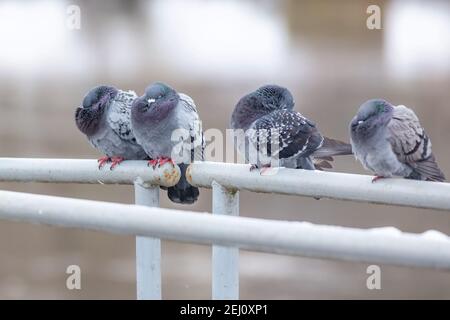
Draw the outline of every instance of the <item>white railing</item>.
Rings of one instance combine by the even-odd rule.
[[[189,169],[188,176],[193,184],[202,187],[208,187],[215,181],[226,188],[240,190],[247,190],[257,192],[305,196],[317,198],[326,198],[393,205],[443,210],[450,210],[450,183],[434,183],[402,179],[386,179],[372,183],[372,176],[320,171],[296,170],[281,168],[272,176],[262,176],[257,172],[250,172],[248,165],[241,165],[222,163],[205,162],[192,164]]]
[[[213,215],[149,207],[159,207],[159,185],[170,186],[176,183],[179,177],[179,170],[168,165],[156,170],[147,167],[145,161],[127,161],[112,171],[106,168],[98,170],[96,160],[38,159],[22,159],[0,158],[0,181],[70,182],[87,183],[111,183],[134,184],[137,206],[0,191],[0,218],[98,230],[136,235],[137,295],[139,299],[161,299],[160,239],[167,239],[213,245],[213,287],[212,298],[217,299],[235,299],[239,298],[238,249],[245,249],[273,253],[418,267],[436,268],[450,270],[450,237],[431,230],[422,234],[403,233],[394,228],[361,229],[316,225],[304,222],[290,222],[239,217],[239,189],[247,190],[371,202],[446,210],[450,210],[450,184],[422,182],[392,179],[371,184],[371,177],[349,174],[282,169],[275,175],[260,176],[258,172],[250,172],[248,166],[244,165],[205,162],[192,164],[187,173],[192,184],[213,189]]]

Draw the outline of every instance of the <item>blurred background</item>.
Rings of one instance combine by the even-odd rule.
[[[404,104],[414,109],[432,140],[434,152],[443,171],[450,177],[450,18],[450,3],[446,1],[373,0],[369,1],[249,1],[190,0],[140,1],[2,1],[0,6],[0,157],[96,158],[100,156],[77,129],[74,122],[74,110],[89,89],[99,84],[110,84],[123,89],[134,89],[139,95],[150,82],[161,80],[194,97],[205,128],[226,129],[233,108],[240,97],[264,84],[274,83],[288,87],[295,97],[296,109],[317,122],[324,135],[347,140],[347,125],[361,103],[370,98],[382,97],[396,104]],[[0,298],[135,299],[135,273],[134,238],[100,233],[0,221]],[[450,275],[444,272],[381,266],[381,290],[367,290],[366,264],[282,256],[242,251],[240,263],[241,299],[352,298],[450,298]],[[363,228],[394,226],[404,231],[420,233],[433,228],[450,235],[450,219],[446,212],[284,196],[241,192],[241,215],[270,219],[295,220]],[[163,242],[163,299],[209,299],[211,288],[210,247]],[[0,183],[0,189],[127,203],[133,203],[133,187],[123,186],[31,184]],[[161,193],[161,207],[211,212],[211,192],[202,189],[200,199],[193,207],[170,204],[165,193]],[[67,291],[65,269],[72,264],[80,265],[82,274],[82,290]],[[366,28],[367,8],[371,3],[381,7],[381,31]],[[364,173],[362,167],[351,156],[336,160],[336,171]],[[69,5],[77,5],[81,10],[81,28],[72,30],[66,26]]]

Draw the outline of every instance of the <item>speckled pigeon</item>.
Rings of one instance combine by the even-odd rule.
[[[412,110],[402,105],[396,106],[382,99],[373,99],[362,104],[357,114],[350,123],[350,129],[351,143],[356,157],[366,169],[373,171],[376,175],[373,182],[381,178],[396,176],[404,177],[409,179],[433,181],[445,181],[444,175],[438,166],[431,149],[431,141],[420,124],[418,118]]]
[[[199,189],[190,185],[186,179],[186,170],[189,163],[195,160],[203,160],[204,140],[201,124],[194,101],[188,96],[175,90],[164,83],[157,82],[146,88],[144,95],[136,99],[132,106],[131,117],[132,128],[138,142],[152,160],[148,163],[154,167],[169,162],[178,164],[181,171],[181,177],[178,183],[173,187],[168,188],[168,197],[172,202],[184,204],[192,204],[198,199]]]
[[[243,136],[238,141],[238,150],[245,155],[246,161],[252,164],[251,169],[258,168],[263,169],[274,165],[273,159],[280,161],[275,166],[291,168],[299,168],[309,170],[331,168],[329,161],[333,160],[332,156],[352,154],[351,146],[346,143],[324,137],[320,133],[315,123],[294,110],[294,100],[291,94],[286,88],[275,85],[266,85],[240,99],[233,112],[231,119],[231,127],[235,130],[242,130]]]
[[[76,109],[75,118],[76,124],[80,131],[86,135],[90,143],[98,150],[106,156],[99,159],[99,169],[107,162],[112,161],[111,168],[112,169],[124,160],[143,160],[149,158],[141,146],[137,143],[131,128],[130,116],[132,102],[138,97],[133,91],[123,91],[113,87],[103,85],[91,89],[84,98],[81,106]]]

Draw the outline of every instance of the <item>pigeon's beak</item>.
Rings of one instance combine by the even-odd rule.
[[[147,100],[148,104],[150,105],[156,101],[156,99],[151,98]]]
[[[351,126],[352,130],[356,130],[358,127],[360,125],[365,122],[362,120],[354,119],[351,124]]]

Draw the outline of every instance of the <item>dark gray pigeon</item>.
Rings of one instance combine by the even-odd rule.
[[[331,168],[329,161],[333,160],[332,156],[341,155],[347,155],[352,153],[350,145],[346,143],[324,137],[320,133],[315,123],[294,111],[294,100],[291,94],[286,88],[275,85],[266,85],[240,99],[233,112],[231,119],[231,127],[235,130],[242,130],[244,136],[238,143],[238,149],[252,165],[251,169],[268,167],[273,166],[273,159],[277,159],[280,167],[308,169],[309,170]]]
[[[123,91],[110,86],[103,86],[92,88],[84,98],[81,106],[76,109],[75,118],[76,124],[80,131],[86,135],[90,143],[98,150],[106,156],[99,159],[99,169],[107,162],[112,161],[111,168],[112,169],[124,160],[143,160],[149,158],[141,146],[137,143],[131,128],[130,116],[132,103],[138,96],[132,91]]]
[[[136,99],[132,106],[131,115],[132,128],[138,142],[144,149],[148,156],[153,160],[148,163],[155,167],[168,162],[179,164],[181,172],[181,177],[178,183],[173,187],[168,188],[168,198],[175,203],[192,204],[197,200],[199,195],[199,189],[190,185],[186,179],[186,170],[189,163],[195,160],[203,160],[204,139],[200,121],[194,101],[187,95],[179,93],[164,83],[155,83],[146,88],[144,95]]]
[[[374,182],[381,178],[396,176],[419,180],[438,181],[445,181],[444,175],[438,166],[431,149],[431,141],[420,124],[418,118],[412,110],[402,105],[394,106],[383,99],[373,99],[362,104],[357,114],[350,123],[350,129],[351,142],[356,158],[362,163],[365,168],[375,172],[376,176],[373,180]]]

